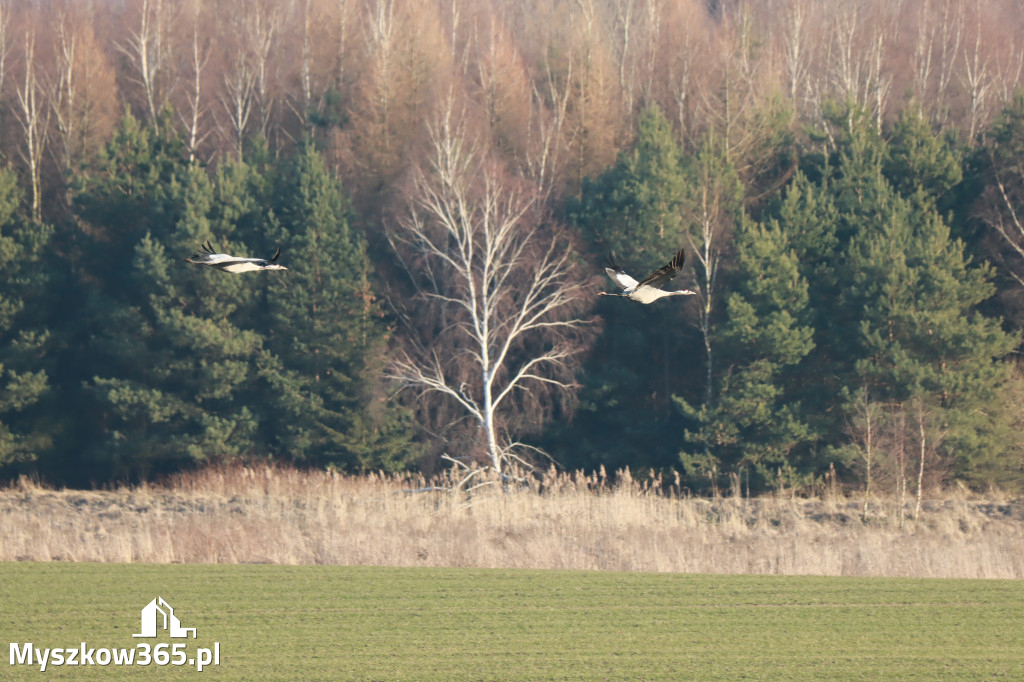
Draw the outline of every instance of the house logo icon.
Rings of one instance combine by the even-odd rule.
[[[158,628],[162,622],[162,629],[167,630],[171,638],[186,638],[191,631],[193,640],[197,635],[197,628],[182,628],[179,618],[174,615],[174,609],[161,597],[156,597],[141,610],[141,633],[132,635],[135,637],[156,637]],[[162,621],[157,615],[162,616]]]

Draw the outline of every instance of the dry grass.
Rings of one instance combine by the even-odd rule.
[[[211,469],[179,477],[164,486],[145,485],[105,491],[48,490],[24,480],[0,493],[0,560],[190,563],[251,563],[552,568],[678,572],[938,577],[1024,578],[1024,501],[977,500],[960,493],[927,503],[919,520],[906,519],[892,506],[879,505],[867,522],[860,520],[861,501],[837,496],[826,499],[739,498],[703,499],[663,493],[655,486],[622,475],[614,486],[601,477],[550,473],[543,481],[509,491],[488,484],[469,493],[430,489],[425,480],[382,476],[355,477],[268,467]]]

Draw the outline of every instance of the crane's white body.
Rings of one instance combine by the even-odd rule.
[[[606,273],[624,290],[620,293],[599,292],[599,295],[616,296],[625,297],[643,304],[649,304],[659,299],[672,296],[695,295],[696,292],[686,289],[670,291],[666,291],[660,288],[675,277],[682,268],[685,257],[684,251],[680,250],[671,262],[647,276],[644,280],[638,281],[620,268],[610,256],[608,260],[609,265],[605,269]]]
[[[227,272],[236,273],[264,270],[288,270],[275,262],[280,254],[280,247],[273,258],[269,259],[235,257],[225,253],[215,253],[208,240],[191,258],[185,258],[185,262],[207,266]]]

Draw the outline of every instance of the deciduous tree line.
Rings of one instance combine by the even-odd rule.
[[[1015,362],[1023,320],[1024,212],[1024,52],[1018,44],[1024,13],[1010,0],[723,1],[345,0],[221,3],[198,0],[0,2],[0,311],[0,472],[34,471],[57,481],[86,482],[170,470],[200,461],[263,457],[352,470],[481,463],[500,469],[549,458],[568,468],[679,469],[691,488],[810,486],[835,468],[843,479],[907,494],[954,477],[979,485],[1020,486],[1024,480],[1024,387]],[[700,295],[643,306],[592,295],[604,285],[598,262],[608,250],[638,276],[662,264],[684,245],[689,263],[677,282]],[[206,238],[232,254],[269,256],[279,244],[289,271],[232,276],[179,262]]]

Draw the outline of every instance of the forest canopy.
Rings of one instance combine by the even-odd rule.
[[[1018,359],[1024,322],[1024,93],[1024,11],[1011,0],[812,1],[514,0],[304,0],[219,3],[200,0],[0,2],[0,476],[30,473],[56,483],[83,485],[156,475],[207,462],[262,459],[350,471],[436,469],[450,464],[678,473],[689,490],[811,488],[828,477],[895,490],[959,481],[975,487],[1024,488],[1024,377]],[[684,247],[687,266],[670,286],[698,292],[645,306],[595,293],[612,288],[600,265],[607,252],[638,277],[662,265]],[[206,240],[225,253],[269,258],[279,246],[287,271],[230,274],[181,262]]]

